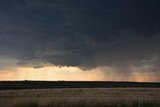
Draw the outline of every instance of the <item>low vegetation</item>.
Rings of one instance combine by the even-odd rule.
[[[42,89],[22,90],[1,90],[0,93],[0,107],[160,107],[160,89],[158,88],[91,88],[64,88],[62,89]]]
[[[125,81],[121,82],[107,81],[29,81],[25,80],[27,81],[0,81],[0,90],[19,89],[17,90],[22,89],[47,89],[51,88],[49,89],[58,88],[114,88],[112,87],[116,88],[120,88],[121,87],[126,88],[130,87],[135,88],[135,87],[140,88],[160,88],[160,83],[152,82],[123,82]]]

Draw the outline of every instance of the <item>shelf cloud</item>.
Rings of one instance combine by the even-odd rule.
[[[36,69],[51,65],[62,66],[67,66],[78,67],[83,70],[91,70],[100,67],[108,67],[117,72],[125,74],[135,72],[149,72],[160,73],[160,13],[159,15],[160,7],[160,1],[156,0],[152,1],[148,0],[99,0],[46,0],[8,0],[6,1],[0,1],[0,57],[2,58],[15,59],[11,63],[9,59],[2,66],[2,60],[0,60],[0,67],[5,66],[5,68],[15,66],[28,66]]]

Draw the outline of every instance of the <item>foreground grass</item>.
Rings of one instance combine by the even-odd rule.
[[[30,90],[12,90],[0,91],[0,107],[160,107],[160,89],[148,88],[110,88],[104,89],[106,88],[102,89],[58,89]]]

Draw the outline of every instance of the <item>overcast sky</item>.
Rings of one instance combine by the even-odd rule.
[[[19,67],[29,67],[35,69],[51,66],[72,67],[76,67],[83,71],[92,71],[100,67],[102,71],[107,73],[106,68],[115,74],[128,75],[132,73],[152,73],[159,77],[160,77],[160,9],[160,0],[1,0],[0,3],[0,72],[13,68],[15,69]]]

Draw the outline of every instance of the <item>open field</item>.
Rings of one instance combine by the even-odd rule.
[[[19,90],[1,90],[0,93],[0,107],[160,107],[160,89],[158,88],[60,88],[62,89],[57,88],[55,89],[39,89]]]

